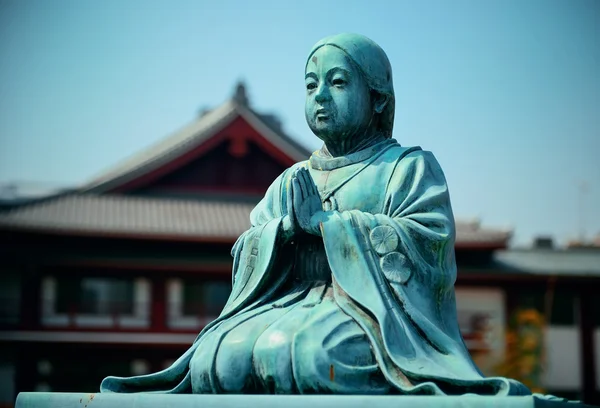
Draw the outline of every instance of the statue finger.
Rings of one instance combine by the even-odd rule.
[[[317,187],[315,182],[309,171],[307,171],[307,177],[309,180],[309,184],[311,188],[313,194],[320,198],[320,194]]]
[[[297,177],[299,182],[300,188],[301,188],[302,198],[305,199],[309,196],[309,191],[305,173],[302,168],[298,173]]]
[[[318,191],[315,184],[313,179],[309,171],[305,169],[304,174],[305,181],[305,185],[307,190],[307,195],[315,195],[315,193],[318,197]]]
[[[313,179],[308,170],[303,168],[302,174],[304,178],[307,194],[311,195],[316,194],[318,195],[318,191],[315,184]]]
[[[286,203],[287,213],[290,218],[290,222],[291,221],[293,225],[295,222],[295,218],[293,202],[293,189],[292,182],[293,178],[291,178],[287,186],[286,197]]]
[[[294,211],[297,211],[300,207],[303,201],[299,178],[295,177],[293,178],[292,179],[292,189],[293,203]],[[297,215],[297,213],[294,214]]]

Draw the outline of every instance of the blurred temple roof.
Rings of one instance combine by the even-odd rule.
[[[497,251],[494,255],[494,260],[497,268],[504,270],[513,270],[514,272],[547,275],[576,276],[580,277],[587,276],[600,276],[600,248],[592,249],[546,249],[533,248],[529,249],[516,249],[501,251]]]
[[[0,214],[0,228],[13,231],[44,232],[77,235],[95,235],[160,239],[166,240],[233,241],[250,226],[249,214],[270,183],[289,165],[308,158],[311,152],[283,132],[281,124],[276,116],[257,112],[251,108],[243,83],[239,83],[231,97],[221,105],[211,110],[205,110],[187,126],[110,169],[80,188],[6,207]],[[457,222],[457,247],[489,250],[506,248],[512,232],[501,229],[482,228],[478,220]],[[261,194],[252,196],[248,191],[250,169],[263,168],[263,184],[257,191]],[[217,173],[235,173],[231,168],[243,163],[251,167],[238,168],[235,172],[236,180],[224,186],[213,176]],[[162,178],[179,170],[179,178],[160,185]],[[213,161],[206,165],[209,155]],[[219,146],[229,148],[219,150]]]
[[[175,239],[234,240],[250,226],[249,215],[255,204],[226,201],[204,201],[117,195],[73,194],[17,208],[0,215],[0,226],[30,230],[81,234],[175,238]]]

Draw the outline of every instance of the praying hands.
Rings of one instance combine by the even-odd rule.
[[[321,214],[323,213],[322,202],[317,188],[311,176],[306,168],[301,167],[295,170],[291,178],[290,185],[287,192],[287,218],[284,222],[284,228],[288,233],[289,238],[296,235],[300,230],[313,235],[321,236],[320,225]]]

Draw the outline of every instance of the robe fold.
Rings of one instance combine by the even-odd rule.
[[[394,393],[448,395],[472,393],[487,395],[523,395],[531,393],[526,387],[515,381],[499,377],[485,378],[472,361],[458,328],[454,291],[456,264],[454,257],[455,228],[448,190],[442,170],[432,154],[415,147],[402,147],[392,138],[356,153],[339,158],[322,157],[317,152],[307,161],[292,166],[276,179],[250,215],[251,228],[240,236],[233,247],[232,293],[220,316],[204,328],[190,349],[168,368],[157,373],[128,378],[108,377],[101,384],[101,392],[142,392],[183,393],[192,391],[190,363],[204,337],[217,333],[228,320],[250,315],[255,311],[275,307],[284,287],[303,266],[302,260],[307,248],[301,236],[287,244],[283,238],[282,221],[287,211],[287,192],[293,172],[299,166],[307,167],[319,191],[326,216],[321,224],[322,237],[319,243],[325,252],[335,306],[354,321],[365,334],[380,371]],[[291,355],[292,360],[307,357]],[[212,377],[206,381],[218,381]]]

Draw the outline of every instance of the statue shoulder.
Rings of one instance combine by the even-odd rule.
[[[402,146],[396,142],[381,155],[378,159],[379,162],[389,163],[395,166],[402,160],[408,156],[413,157],[418,157],[422,155],[423,151],[420,146]]]
[[[390,180],[395,180],[396,183],[402,183],[406,181],[407,175],[412,175],[409,179],[416,181],[426,179],[436,180],[436,182],[442,183],[446,182],[444,173],[438,161],[433,153],[418,146],[402,146],[398,145],[393,147],[387,151],[381,159],[390,167]]]
[[[419,146],[403,146],[397,145],[388,150],[385,155],[384,159],[389,162],[394,162],[396,167],[400,166],[401,167],[409,167],[423,165],[429,167],[437,168],[440,167],[435,155],[430,151],[424,150]]]

